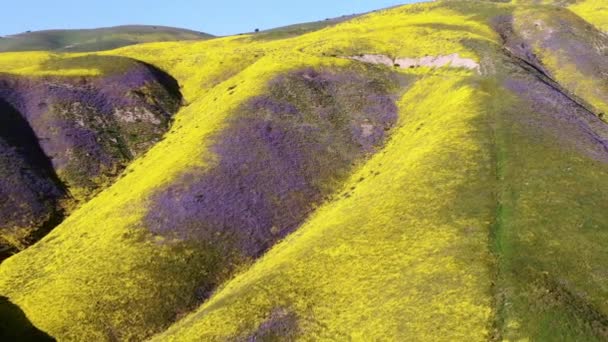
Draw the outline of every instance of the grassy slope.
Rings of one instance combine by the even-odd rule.
[[[127,171],[124,178],[115,184],[112,191],[103,193],[94,199],[63,223],[61,227],[68,227],[75,235],[64,240],[61,233],[62,228],[58,228],[41,244],[27,251],[33,258],[25,257],[33,268],[21,276],[39,274],[38,280],[31,284],[37,294],[20,304],[34,321],[43,319],[51,332],[58,337],[76,339],[85,338],[94,340],[118,334],[124,338],[149,334],[150,327],[157,329],[175,316],[175,307],[184,307],[188,302],[195,285],[185,280],[190,279],[196,280],[198,272],[207,272],[199,266],[206,256],[178,243],[155,241],[141,229],[140,219],[145,215],[145,195],[150,193],[155,187],[167,181],[184,167],[199,159],[201,142],[205,136],[217,128],[222,119],[220,115],[198,116],[193,107],[189,107],[177,116],[175,127],[180,127],[183,121],[189,123],[186,134],[169,134],[166,140],[151,151],[148,157],[133,164],[131,170],[140,168],[147,175],[143,178],[131,171]],[[37,306],[35,298],[39,295],[49,300],[50,305],[41,310],[27,310],[30,305]],[[75,329],[62,328],[64,322],[69,322],[74,315],[80,315],[78,319],[83,324]],[[45,271],[39,267],[55,270],[51,279],[43,280]],[[83,291],[80,281],[94,285]],[[2,266],[9,270],[13,261],[7,260]],[[42,259],[53,260],[50,264],[39,263]],[[215,91],[228,99],[223,89]],[[52,246],[58,242],[62,247],[57,250]],[[11,277],[3,276],[1,282],[8,281]],[[185,147],[174,151],[170,146]],[[137,329],[128,329],[127,325],[135,325]],[[201,104],[209,106],[213,101],[207,101]],[[74,296],[65,296],[66,293],[79,293]],[[222,111],[215,104],[216,111]],[[200,123],[203,129],[196,129]],[[204,67],[200,75],[205,75]],[[77,283],[71,279],[81,279]],[[70,264],[78,267],[65,267]],[[98,228],[91,230],[92,225]]]
[[[279,39],[283,39],[297,36],[332,26],[349,20],[359,15],[350,15],[346,16],[319,21],[309,22],[292,25],[265,30],[255,34],[255,38],[266,40]]]
[[[548,301],[537,293],[548,289],[533,276],[545,272],[556,275],[568,290],[579,293],[603,313],[601,283],[607,277],[601,265],[604,222],[608,211],[597,205],[605,192],[600,184],[606,167],[577,154],[556,149],[553,139],[511,124],[512,112],[502,110],[516,104],[490,76],[483,80],[467,71],[418,69],[409,71],[420,78],[400,102],[400,125],[383,151],[358,168],[344,188],[356,187],[343,199],[329,202],[316,211],[304,226],[248,269],[225,285],[195,313],[173,326],[162,338],[186,339],[254,336],[265,323],[281,317],[296,317],[286,332],[307,339],[382,336],[387,338],[480,340],[498,332],[510,337],[552,338],[569,331],[581,338],[592,338],[585,326],[589,319],[559,295]],[[255,42],[247,36],[192,43],[154,43],[108,52],[147,61],[168,71],[181,82],[188,105],[177,115],[173,131],[144,157],[133,163],[120,181],[79,210],[41,242],[0,265],[0,292],[21,307],[36,326],[56,337],[66,339],[140,339],[162,330],[191,307],[196,281],[210,274],[226,279],[214,269],[214,256],[188,243],[153,238],[141,228],[148,198],[159,186],[169,183],[191,168],[212,165],[214,157],[207,152],[210,137],[238,105],[250,97],[263,92],[265,82],[282,73],[302,66],[343,65],[349,62],[329,56],[370,53],[412,57],[456,52],[479,60],[474,48],[498,50],[500,41],[485,19],[511,8],[505,5],[452,3],[415,5],[377,13],[289,40]],[[0,55],[7,70],[30,74],[56,72],[23,63],[23,55]],[[581,217],[591,217],[590,231],[573,229]],[[489,245],[498,257],[496,285],[492,288],[493,266]],[[571,330],[560,330],[546,323],[557,317]],[[573,186],[576,177],[581,176],[587,186]],[[50,55],[30,53],[40,63]],[[565,178],[562,170],[569,166],[577,170]],[[583,244],[585,254],[571,249]],[[503,102],[496,103],[490,96],[498,94]],[[234,95],[225,90],[238,84]],[[572,210],[573,202],[580,202],[580,209]],[[520,269],[533,269],[521,277]],[[553,234],[556,226],[564,234]],[[493,292],[499,305],[493,306]]]
[[[194,40],[207,39],[212,36],[206,34],[189,30],[159,26],[119,26],[115,27],[83,30],[53,30],[30,32],[0,38],[0,52],[15,51],[53,51],[76,52],[108,50],[130,45],[149,42],[162,41]]]
[[[602,34],[570,11],[554,9],[550,7],[543,11],[523,8],[514,12],[514,24],[515,30],[519,35],[524,37],[543,66],[552,76],[556,80],[572,93],[578,96],[588,103],[590,108],[599,115],[605,115],[599,113],[608,113],[608,83],[605,78],[605,74],[608,73],[608,63],[605,57],[606,50],[608,46],[608,37]]]
[[[608,5],[605,1],[601,0],[584,0],[580,1],[577,1],[573,4],[567,7],[572,11],[590,23],[594,25],[599,29],[604,32],[608,32]]]
[[[309,339],[364,339],[371,336],[385,340],[427,339],[478,340],[488,336],[492,314],[490,286],[490,256],[487,249],[487,228],[493,218],[491,138],[480,106],[485,96],[465,77],[428,76],[417,82],[401,100],[401,123],[386,148],[354,173],[345,186],[350,195],[321,207],[300,230],[274,249],[252,268],[232,281],[198,311],[161,336],[158,340],[221,340],[248,336],[275,311],[281,309],[296,314],[299,331],[289,332]],[[441,96],[441,105],[434,105]]]
[[[558,148],[559,139],[527,125],[513,122],[538,116],[529,104],[490,83],[482,86],[493,98],[475,107],[481,120],[492,120],[495,131],[495,144],[498,202],[491,243],[498,259],[498,271],[494,290],[497,302],[493,336],[514,339],[552,340],[558,338],[577,340],[594,340],[603,335],[605,290],[602,284],[606,277],[602,265],[605,235],[606,209],[601,200],[607,190],[600,186],[607,170],[605,164],[581,155],[570,146]],[[277,310],[295,311],[300,326],[290,332],[303,339],[352,337],[380,336],[390,339],[424,338],[470,339],[488,332],[478,325],[476,330],[467,325],[468,321],[460,316],[467,311],[451,312],[454,319],[469,328],[467,337],[457,327],[442,331],[436,337],[426,329],[442,318],[436,316],[430,321],[416,320],[416,324],[399,325],[401,316],[389,313],[393,304],[405,296],[384,283],[383,291],[390,294],[386,300],[373,290],[375,277],[391,273],[391,260],[385,254],[367,265],[356,257],[369,243],[381,240],[366,230],[357,241],[358,232],[366,227],[367,216],[374,212],[373,191],[360,190],[359,185],[352,199],[333,203],[320,210],[302,230],[268,255],[254,267],[228,284],[221,292],[194,314],[158,336],[159,340],[189,340],[255,336],[276,317]],[[378,201],[382,203],[393,194],[385,186],[396,181],[398,172],[391,172],[391,180],[373,184],[381,190]],[[385,231],[392,210],[388,210],[376,217]],[[409,303],[417,314],[424,316],[425,306]],[[356,304],[372,297],[378,305],[371,307]],[[400,158],[393,156],[382,167],[390,170],[390,162],[396,163]],[[381,329],[369,317],[382,316]],[[365,205],[359,210],[355,203],[360,195]],[[475,100],[485,99],[483,90],[475,93]],[[344,241],[340,248],[323,242]],[[402,309],[399,313],[407,323],[412,321]],[[327,305],[333,308],[345,306],[332,311],[323,308]],[[400,198],[407,202],[408,194],[400,194]],[[375,256],[365,254],[366,262]],[[357,268],[373,270],[369,274]],[[430,239],[439,245],[440,238]],[[368,310],[379,310],[367,316]],[[419,92],[416,102],[423,98]],[[352,177],[354,182],[361,173]],[[478,291],[476,298],[483,298]],[[389,153],[391,144],[384,152]]]
[[[538,340],[596,340],[605,333],[606,297],[606,274],[603,266],[607,257],[604,246],[608,237],[606,229],[607,215],[606,206],[602,199],[608,190],[603,180],[608,172],[606,164],[581,155],[570,146],[560,145],[559,138],[540,133],[538,129],[516,122],[529,120],[539,114],[529,110],[531,104],[518,101],[497,120],[498,160],[497,166],[501,187],[495,232],[495,246],[499,260],[498,296],[500,300],[498,317],[503,337],[512,340],[523,338]]]
[[[146,336],[169,323],[176,312],[188,308],[194,287],[193,281],[214,266],[206,260],[205,253],[177,242],[157,242],[147,236],[141,225],[147,197],[158,187],[203,161],[212,162],[212,156],[203,157],[206,138],[221,126],[224,119],[239,103],[263,90],[265,80],[293,68],[323,64],[345,64],[345,60],[328,57],[314,57],[324,51],[335,51],[338,44],[343,44],[343,38],[359,30],[360,25],[353,23],[336,29],[323,46],[316,45],[303,53],[297,50],[319,41],[319,32],[293,40],[251,44],[247,38],[227,38],[200,43],[183,43],[153,44],[124,49],[118,53],[139,58],[162,67],[181,81],[186,100],[190,102],[177,116],[173,131],[145,157],[134,163],[125,177],[73,215],[41,243],[17,257],[7,260],[2,266],[2,288],[8,290],[9,297],[23,307],[34,322],[57,337],[72,338],[80,337],[97,338],[116,332],[123,338]],[[414,47],[423,47],[430,53],[441,53],[446,45],[459,52],[466,49],[460,45],[444,38],[431,45],[412,40],[405,48],[395,42],[406,36],[415,37],[419,30],[430,30],[403,22],[391,32],[383,28],[399,23],[400,15],[397,11],[388,22],[371,15],[374,25],[384,25],[376,29],[370,29],[366,35],[376,37],[376,44],[383,44],[391,54],[402,54]],[[456,20],[449,11],[441,10],[425,21]],[[372,51],[369,47],[353,44],[350,48],[361,53]],[[76,315],[81,324],[68,327],[63,324]],[[236,93],[231,95],[225,90],[232,85],[238,85]],[[12,286],[16,282],[29,285],[19,290]]]

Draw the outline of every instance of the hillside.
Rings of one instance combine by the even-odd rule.
[[[353,14],[351,15],[344,15],[340,17],[332,18],[327,18],[323,20],[303,23],[296,24],[264,30],[256,33],[256,38],[268,40],[271,39],[283,39],[292,37],[323,29],[344,22],[362,15],[363,14]]]
[[[50,57],[39,66],[47,70],[75,70],[80,76],[50,75],[36,77],[0,73],[0,148],[2,180],[0,187],[6,201],[0,207],[0,220],[3,224],[0,234],[0,256],[23,249],[37,240],[53,228],[80,203],[85,202],[113,181],[131,160],[149,149],[167,130],[173,114],[178,110],[181,100],[177,82],[170,76],[153,66],[124,57],[98,56],[80,56],[69,58]],[[81,73],[83,68],[100,68],[89,75]]]
[[[197,40],[209,39],[213,36],[204,33],[183,29],[159,26],[130,25],[95,29],[65,30],[51,30],[27,32],[8,36],[0,37],[0,52],[19,51],[49,51],[72,52],[84,52],[108,50],[131,45],[151,42]]]
[[[0,227],[3,236],[25,231],[19,252],[0,263],[0,339],[53,338],[62,341],[371,341],[604,341],[608,339],[608,128],[608,36],[603,32],[608,11],[599,1],[451,1],[414,4],[378,11],[306,32],[287,31],[275,36],[243,35],[192,42],[155,42],[95,53],[18,52],[0,54],[0,116],[15,129],[0,129],[0,166],[12,185],[0,184],[0,193],[14,202],[0,202],[0,214],[20,222]],[[31,235],[53,210],[63,210],[56,226],[45,237]],[[89,140],[71,130],[83,126],[98,138]],[[87,146],[81,159],[74,152],[77,146]],[[72,161],[77,177],[64,170]]]

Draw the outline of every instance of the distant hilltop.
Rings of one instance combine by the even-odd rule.
[[[0,52],[19,51],[47,51],[70,52],[87,52],[107,50],[141,43],[171,41],[198,40],[213,38],[210,34],[185,29],[161,26],[141,25],[127,25],[114,27],[91,29],[29,31],[19,34],[0,37]]]

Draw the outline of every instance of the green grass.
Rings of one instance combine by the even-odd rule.
[[[120,26],[116,27],[82,30],[53,30],[28,32],[0,38],[0,52],[15,51],[51,51],[74,52],[84,52],[108,50],[135,44],[160,41],[194,40],[209,39],[210,35],[189,30],[159,26]]]
[[[261,31],[253,35],[254,39],[263,40],[285,39],[294,37],[336,25],[354,18],[361,15],[347,15],[335,18],[330,18],[320,21],[309,22],[270,29]]]
[[[499,287],[504,315],[503,337],[512,340],[527,337],[537,340],[551,340],[559,337],[565,340],[594,340],[602,320],[596,316],[596,310],[605,313],[606,289],[604,285],[606,275],[602,270],[607,256],[603,247],[607,237],[604,224],[608,219],[607,208],[602,199],[608,189],[602,185],[607,171],[606,166],[567,149],[558,148],[549,136],[539,141],[529,129],[513,124],[513,118],[520,115],[516,106],[514,111],[508,111],[498,124],[504,151],[502,155],[504,171],[501,181],[501,208],[498,219],[499,224],[496,233],[499,261]]]
[[[491,230],[491,249],[496,257],[496,268],[494,290],[496,298],[495,339],[515,340],[526,339],[542,341],[549,340],[600,340],[597,330],[592,329],[593,313],[585,312],[594,305],[586,301],[605,297],[600,286],[589,278],[593,273],[582,265],[597,265],[605,258],[600,246],[606,234],[597,230],[586,236],[575,229],[573,223],[586,217],[599,222],[605,220],[606,212],[604,206],[590,205],[585,207],[582,212],[572,206],[579,201],[586,201],[602,195],[607,190],[590,185],[602,182],[599,178],[606,166],[565,149],[557,148],[553,137],[539,134],[525,125],[518,122],[536,114],[523,102],[509,93],[496,96],[494,125],[496,134],[497,203],[496,218]],[[575,301],[565,290],[586,297],[582,302],[580,297]],[[556,281],[565,282],[560,289],[554,285]],[[576,181],[572,177],[581,177]],[[571,170],[564,174],[566,168]]]

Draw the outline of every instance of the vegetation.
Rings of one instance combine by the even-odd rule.
[[[33,32],[29,31],[16,35],[6,36],[0,40],[0,52],[17,51],[47,51],[82,52],[108,50],[130,45],[158,41],[173,41],[210,39],[210,35],[189,30],[158,26],[120,26],[107,28],[80,30],[50,30]]]
[[[343,15],[345,16],[334,18],[328,18],[324,20],[285,26],[262,31],[257,29],[253,32],[260,33],[256,35],[256,39],[270,40],[275,39],[282,39],[294,37],[315,31],[341,23],[357,17],[359,15]]]
[[[126,73],[131,63],[164,71],[178,82],[184,102],[163,139],[134,159],[113,184],[83,204],[42,240],[0,264],[0,292],[28,318],[13,320],[28,330],[29,324],[60,340],[246,341],[251,340],[534,340],[604,340],[608,337],[607,208],[608,126],[600,119],[608,104],[605,93],[604,35],[567,8],[551,3],[472,1],[440,1],[382,10],[302,34],[265,36],[261,33],[191,42],[157,42],[91,54],[64,54],[32,52],[0,54],[0,70],[17,78],[111,80],[124,84],[145,103],[172,98],[176,90],[161,92],[142,85]],[[479,70],[453,66],[400,68],[351,60],[353,56],[370,55],[409,59],[455,54],[481,64]],[[594,1],[559,2],[579,13]]]
[[[600,0],[585,0],[583,1],[576,1],[568,7],[571,11],[575,13],[590,23],[594,25],[599,29],[604,32],[608,32],[608,5],[604,1]]]
[[[44,70],[80,69],[95,66],[99,67],[98,76],[52,76],[0,75],[0,104],[3,116],[0,131],[2,174],[2,192],[7,200],[0,206],[0,249],[22,250],[45,234],[62,220],[65,213],[110,184],[131,159],[144,152],[159,139],[168,127],[171,117],[179,108],[181,98],[176,81],[154,67],[122,57],[98,56],[82,56],[71,58],[53,57],[43,62],[40,68]]]

